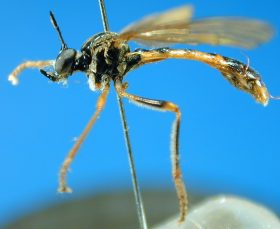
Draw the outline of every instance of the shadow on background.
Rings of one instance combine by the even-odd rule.
[[[137,228],[138,222],[133,193],[129,192],[118,192],[120,193],[109,194],[111,193],[84,197],[60,204],[54,204],[46,208],[39,209],[34,212],[21,217],[14,221],[3,227],[6,229],[59,229],[63,228],[72,229],[106,228],[123,229]],[[163,221],[173,215],[178,214],[178,202],[175,193],[170,191],[144,191],[143,196],[147,217],[149,225],[154,225]],[[204,199],[203,196],[191,194],[190,199],[190,207]]]

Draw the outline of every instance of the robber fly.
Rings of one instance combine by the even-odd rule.
[[[185,6],[147,17],[127,27],[121,33],[109,32],[107,20],[103,20],[105,31],[90,37],[83,45],[79,51],[68,47],[64,40],[60,29],[52,13],[50,13],[50,19],[59,36],[62,46],[56,60],[36,61],[27,61],[19,65],[8,78],[13,84],[17,84],[19,75],[25,68],[38,68],[43,75],[53,82],[65,82],[74,73],[78,71],[84,72],[87,76],[90,89],[94,91],[100,90],[101,94],[97,101],[96,110],[86,127],[66,158],[60,170],[59,188],[60,192],[70,192],[66,179],[67,172],[79,148],[105,105],[110,85],[112,81],[119,98],[126,98],[134,103],[158,110],[173,112],[175,116],[171,140],[172,157],[172,172],[180,206],[180,222],[185,220],[187,205],[187,195],[179,164],[179,134],[181,115],[179,107],[174,103],[162,100],[145,98],[127,92],[128,84],[123,82],[125,74],[146,64],[160,61],[170,58],[198,60],[216,69],[235,87],[250,94],[259,103],[267,105],[270,98],[272,98],[258,73],[248,65],[233,59],[216,54],[187,49],[173,49],[165,46],[178,43],[189,44],[203,44],[237,46],[244,48],[252,48],[269,40],[273,34],[273,29],[267,24],[261,21],[242,18],[219,17],[196,20],[191,20],[193,10],[191,6]],[[148,46],[159,47],[152,49],[137,49],[131,52],[128,42],[133,40]],[[46,71],[46,67],[52,67],[53,71]]]

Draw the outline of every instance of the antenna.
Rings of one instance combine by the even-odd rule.
[[[58,33],[60,41],[61,41],[62,45],[62,49],[66,49],[67,47],[67,46],[63,38],[62,34],[58,25],[56,21],[53,13],[52,12],[51,10],[50,12],[50,19],[53,26]]]
[[[108,18],[107,17],[105,5],[104,0],[99,0],[100,9],[101,13],[102,19],[104,30],[106,32],[110,31],[109,30]]]

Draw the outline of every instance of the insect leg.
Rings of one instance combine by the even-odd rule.
[[[109,86],[106,86],[103,91],[101,95],[100,95],[96,104],[96,110],[87,124],[85,128],[72,148],[69,152],[62,165],[59,174],[59,185],[58,192],[71,192],[72,190],[68,186],[66,180],[66,176],[70,166],[80,147],[90,131],[93,125],[96,121],[104,107],[106,103],[107,96],[109,91]]]
[[[155,109],[163,111],[170,111],[176,113],[176,118],[173,125],[173,130],[171,136],[171,149],[172,169],[172,173],[174,180],[175,185],[180,206],[180,213],[179,222],[183,222],[185,220],[187,209],[187,205],[188,203],[186,190],[185,185],[183,181],[179,161],[179,133],[181,117],[181,113],[179,107],[175,104],[171,102],[164,101],[145,98],[141,97],[125,92],[127,85],[121,83],[118,79],[115,83],[116,90],[119,96],[124,97],[133,102],[139,105],[142,105],[148,108]]]
[[[17,66],[14,70],[9,76],[8,79],[13,85],[17,85],[18,83],[18,75],[24,70],[28,68],[36,68],[40,69],[45,67],[53,65],[53,60],[47,60],[45,61],[27,61]]]

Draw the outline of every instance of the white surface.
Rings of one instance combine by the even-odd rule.
[[[193,208],[188,214],[186,222],[178,226],[177,219],[174,217],[166,222],[154,228],[155,229],[215,229],[280,229],[280,222],[278,217],[272,212],[263,206],[257,204],[241,198],[226,196],[220,196],[218,197],[212,198]]]

